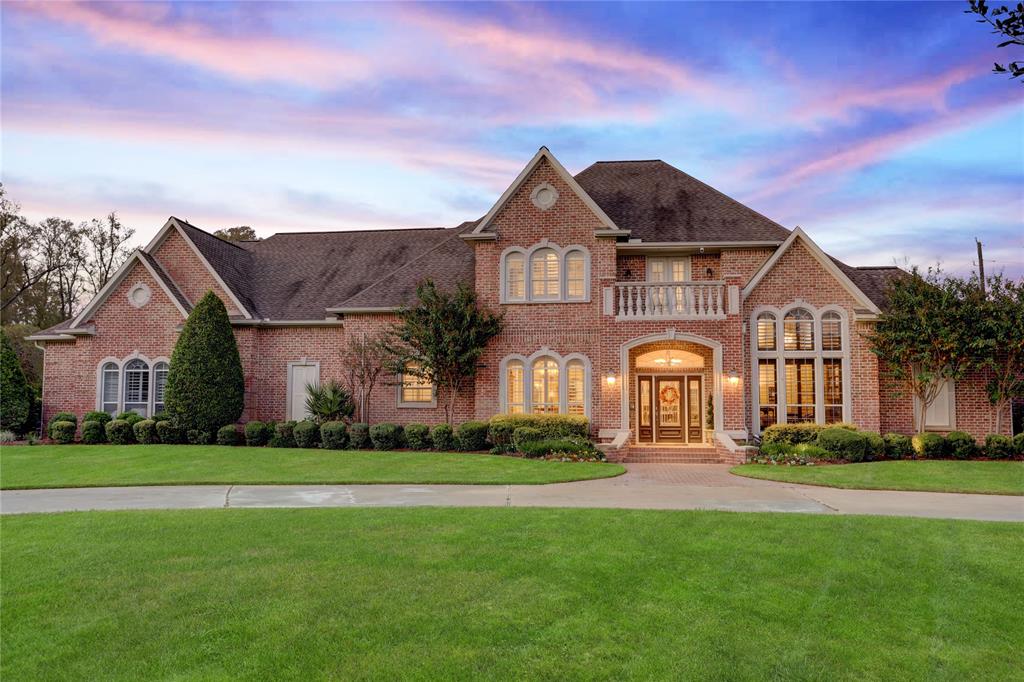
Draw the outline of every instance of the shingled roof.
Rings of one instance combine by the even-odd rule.
[[[576,175],[575,179],[620,229],[631,230],[630,238],[639,238],[646,242],[719,242],[784,241],[789,235],[789,230],[695,178],[661,160],[597,162]]]
[[[139,255],[148,263],[162,283],[187,312],[191,312],[192,306],[187,298],[171,278],[160,263],[150,254],[139,249]]]

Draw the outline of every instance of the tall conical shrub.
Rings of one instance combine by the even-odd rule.
[[[30,406],[30,395],[25,376],[14,348],[5,332],[0,331],[0,428],[21,433],[29,416]]]
[[[224,304],[213,292],[208,292],[192,310],[177,341],[172,357],[166,387],[166,409],[171,418],[179,427],[215,434],[220,427],[237,422],[242,413],[244,405],[244,377],[237,345]]]

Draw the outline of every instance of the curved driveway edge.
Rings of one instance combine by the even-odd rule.
[[[727,465],[629,465],[627,474],[616,478],[542,485],[236,485],[78,488],[0,491],[0,512],[6,514],[95,510],[160,509],[450,506],[468,507],[485,506],[606,508],[679,510],[698,509],[750,512],[786,512],[887,515],[1001,521],[1024,521],[1024,497],[969,494],[836,489],[745,478],[729,474]]]

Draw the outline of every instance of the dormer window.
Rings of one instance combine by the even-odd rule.
[[[501,303],[553,302],[587,302],[590,297],[590,262],[589,251],[581,246],[560,247],[545,241],[528,249],[511,247],[503,253],[500,263],[502,285],[501,290]]]

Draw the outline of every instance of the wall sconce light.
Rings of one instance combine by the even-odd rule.
[[[737,386],[739,383],[739,375],[737,371],[734,370],[729,372],[728,381],[731,386]]]
[[[614,370],[607,375],[606,379],[606,383],[610,386],[614,386],[616,384],[617,378]]]

